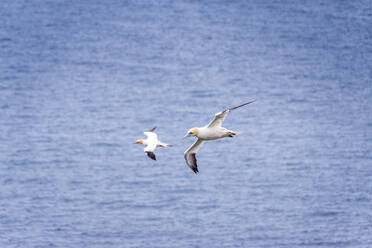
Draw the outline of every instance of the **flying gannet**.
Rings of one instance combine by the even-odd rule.
[[[232,108],[227,109],[221,112],[216,113],[214,119],[207,125],[203,127],[195,127],[190,129],[187,133],[184,138],[192,136],[196,136],[198,138],[184,153],[184,157],[188,165],[195,173],[199,173],[197,166],[196,153],[201,147],[205,141],[218,139],[226,137],[232,137],[240,133],[238,132],[232,131],[225,128],[221,126],[222,123],[226,117],[229,112],[238,108],[254,102],[254,100]]]
[[[170,147],[171,145],[164,143],[160,142],[158,139],[157,134],[153,131],[157,128],[155,127],[150,130],[144,133],[147,137],[147,139],[139,139],[133,144],[142,144],[145,146],[144,151],[147,155],[149,157],[154,160],[156,160],[156,155],[155,157],[154,151],[156,148],[157,147]]]

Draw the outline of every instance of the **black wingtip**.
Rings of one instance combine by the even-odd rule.
[[[156,160],[156,157],[154,153],[152,152],[146,152],[147,156],[154,160]]]
[[[197,161],[195,155],[195,153],[190,153],[192,154],[185,153],[184,157],[186,162],[186,163],[192,171],[196,174],[199,172],[197,166]]]
[[[238,106],[234,107],[228,109],[229,111],[234,110],[243,106],[247,105],[256,101],[255,98],[254,100],[244,103]]]
[[[156,126],[154,127],[147,132],[153,132],[157,127]]]

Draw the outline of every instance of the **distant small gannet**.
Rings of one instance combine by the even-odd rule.
[[[214,119],[207,125],[203,127],[195,127],[190,129],[187,133],[184,138],[192,136],[196,136],[198,138],[184,153],[184,157],[188,165],[195,173],[199,173],[197,166],[196,153],[201,147],[205,141],[218,139],[226,137],[232,137],[240,133],[239,132],[235,132],[227,129],[221,126],[222,123],[229,112],[238,108],[254,102],[255,100],[251,101],[215,114]]]
[[[147,155],[149,157],[154,160],[156,160],[156,155],[155,157],[154,151],[156,148],[157,147],[170,147],[171,145],[164,143],[160,142],[158,139],[157,134],[153,131],[157,128],[155,127],[150,130],[144,133],[147,137],[147,139],[139,139],[133,144],[142,144],[145,146],[144,151]]]

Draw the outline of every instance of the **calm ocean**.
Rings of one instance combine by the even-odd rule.
[[[121,247],[205,247],[300,248],[305,247],[372,248],[372,4],[369,0],[263,1],[259,0],[207,1],[182,0],[178,1],[70,0],[2,0],[0,4],[0,247],[64,247],[114,248]],[[200,173],[195,175],[184,162],[183,153],[193,142],[193,138],[182,139],[189,127],[206,125],[217,112],[253,99],[257,102],[230,113],[224,123],[225,128],[243,132],[236,137],[206,143],[197,155]],[[131,143],[144,136],[143,132],[155,126],[160,139],[174,147],[156,149],[157,162],[146,157],[141,146]]]

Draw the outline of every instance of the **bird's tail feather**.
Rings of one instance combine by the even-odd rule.
[[[163,147],[171,147],[172,145],[164,143],[159,143],[158,146]]]
[[[228,135],[229,137],[233,137],[233,136],[241,134],[243,132],[237,131],[229,131]]]

